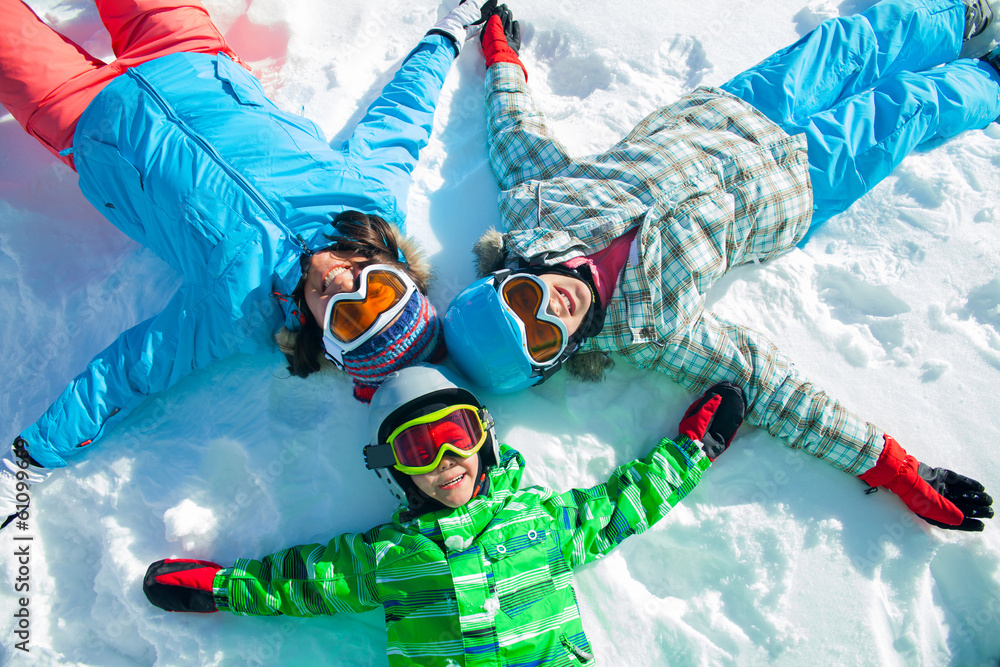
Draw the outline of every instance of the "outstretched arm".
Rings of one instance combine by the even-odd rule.
[[[707,415],[699,428],[688,425],[676,439],[662,439],[645,458],[618,467],[607,482],[588,489],[576,489],[551,497],[544,503],[551,515],[571,536],[562,543],[562,553],[571,567],[600,559],[629,536],[643,532],[662,518],[697,485],[711,462],[703,444],[692,436],[705,436],[713,416]],[[719,408],[717,401],[706,410],[696,404],[691,410],[704,414]],[[731,430],[727,428],[723,440],[730,440],[739,424],[737,419]]]
[[[357,159],[361,173],[383,184],[390,192],[399,215],[386,217],[405,220],[406,200],[412,172],[418,161],[419,151],[427,145],[432,129],[434,113],[443,83],[454,59],[460,52],[468,32],[483,21],[496,4],[496,0],[488,0],[481,8],[476,0],[465,0],[433,26],[417,46],[406,58],[394,77],[368,109],[352,136],[344,145],[344,150]]]
[[[689,390],[699,392],[718,382],[730,380],[743,388],[747,403],[746,423],[763,428],[795,449],[803,449],[853,475],[858,475],[874,465],[881,449],[881,434],[875,426],[858,418],[827,393],[804,377],[785,355],[766,337],[747,327],[729,322],[708,311],[703,311],[699,319],[688,328],[661,344],[631,345],[623,351],[631,363],[641,368],[650,368],[664,373]]]
[[[668,341],[665,346],[647,345],[633,346],[626,354],[638,367],[651,367],[666,373],[682,385],[696,391],[723,380],[732,380],[744,388],[747,401],[747,423],[758,426],[797,449],[803,449],[874,486],[883,486],[900,496],[912,511],[939,527],[982,531],[983,523],[977,519],[992,517],[991,500],[979,483],[947,470],[924,466],[907,454],[884,431],[852,414],[839,402],[800,374],[791,362],[765,337],[749,328],[730,323],[706,310],[690,329]]]
[[[332,615],[339,612],[360,613],[380,607],[375,580],[375,549],[359,534],[344,534],[325,545],[313,544],[287,548],[259,560],[239,559],[230,569],[205,561],[167,559],[150,564],[142,586],[151,604],[168,611],[205,612],[227,610],[239,615],[271,616],[276,615],[307,616]]]
[[[28,454],[45,469],[66,466],[66,459],[100,440],[135,407],[149,395],[166,389],[193,371],[234,353],[255,336],[267,337],[267,333],[240,327],[240,323],[231,318],[229,308],[219,303],[217,296],[197,287],[184,285],[159,314],[129,329],[95,357],[36,422],[22,432]],[[254,312],[252,317],[267,320],[277,317],[269,312]],[[259,302],[261,308],[278,308],[266,299]]]
[[[381,94],[370,106],[355,131],[341,148],[356,160],[361,174],[381,183],[391,194],[400,219],[405,218],[407,195],[411,180],[411,175],[418,161],[419,151],[427,145],[432,129],[434,113],[442,85],[455,57],[452,39],[440,34],[432,34],[424,37],[403,63]]]
[[[565,148],[551,133],[541,112],[536,109],[526,84],[526,72],[517,55],[520,45],[520,32],[518,24],[504,7],[488,21],[482,35],[483,50],[488,68],[485,85],[488,120],[490,163],[498,183],[503,190],[510,190],[527,181],[551,178],[572,162]]]

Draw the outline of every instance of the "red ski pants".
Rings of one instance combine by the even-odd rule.
[[[128,68],[176,52],[223,53],[241,62],[212,22],[206,10],[197,0],[95,0],[101,19],[110,34],[116,60],[109,64],[97,59],[41,21],[21,0],[0,0],[0,102],[24,128],[58,158],[72,168],[72,155],[60,156],[59,152],[70,147],[77,122],[84,110],[105,85]]]

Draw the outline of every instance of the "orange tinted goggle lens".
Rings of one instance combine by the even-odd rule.
[[[540,285],[530,278],[514,278],[503,285],[503,299],[524,325],[529,355],[537,362],[547,362],[559,354],[563,344],[562,331],[554,324],[538,319],[537,315],[545,307],[542,303],[543,294]]]
[[[345,343],[353,341],[370,329],[378,317],[400,302],[407,290],[406,285],[396,276],[388,272],[376,271],[368,274],[366,294],[362,300],[344,300],[335,302],[332,308],[329,327],[331,335]]]
[[[391,444],[399,464],[406,467],[417,468],[429,465],[433,463],[442,445],[449,444],[463,452],[473,452],[485,437],[478,416],[467,409],[461,409],[444,416],[434,422],[419,424],[406,428],[395,436]]]

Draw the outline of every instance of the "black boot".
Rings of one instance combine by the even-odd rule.
[[[990,64],[1000,75],[1000,48],[997,48],[979,59]]]
[[[998,0],[964,0],[966,12],[962,47],[960,54],[960,58],[979,58],[993,51],[1000,43],[1000,16],[995,18],[995,13],[991,3]]]

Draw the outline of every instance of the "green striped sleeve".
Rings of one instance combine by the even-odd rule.
[[[710,462],[697,443],[682,437],[678,443],[665,438],[643,459],[634,461],[617,468],[607,482],[588,489],[575,489],[553,497],[547,501],[550,511],[570,537],[563,542],[562,551],[570,566],[574,567],[601,558],[630,535],[641,533],[661,519],[697,485]]]
[[[220,570],[214,579],[213,592],[217,608],[241,615],[278,615],[305,616],[330,615],[340,612],[358,613],[378,608],[381,604],[376,592],[375,567],[376,563],[375,548],[360,534],[346,534],[331,540],[327,545],[311,544],[284,549],[260,560],[240,559],[231,567]]]

